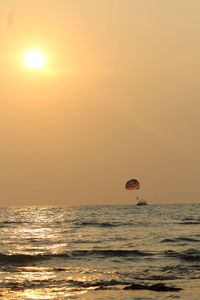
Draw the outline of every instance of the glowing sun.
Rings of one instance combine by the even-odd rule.
[[[45,57],[43,53],[41,51],[37,50],[30,50],[26,52],[24,56],[24,62],[26,67],[32,69],[42,69],[44,67],[45,63]]]

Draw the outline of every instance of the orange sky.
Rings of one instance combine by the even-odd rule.
[[[199,202],[200,196],[199,186],[200,170],[200,139],[199,135],[200,119],[200,87],[199,83],[200,71],[200,25],[199,18],[200,2],[195,0],[153,1],[140,0],[55,0],[0,0],[0,80],[1,84],[0,137],[1,142],[0,169],[0,189],[1,205],[63,205],[127,203],[135,203],[137,192],[124,190],[125,181],[131,178],[139,178],[141,185],[139,195],[151,203],[182,202]],[[23,65],[22,56],[25,51],[33,47],[40,49],[45,53],[47,62],[44,70],[34,72]]]

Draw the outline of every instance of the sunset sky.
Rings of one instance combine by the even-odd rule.
[[[135,203],[137,194],[151,203],[199,202],[200,198],[199,180],[200,176],[200,17],[200,0],[27,0],[0,0],[0,98],[1,102],[0,117],[0,206],[15,205],[62,205]],[[29,50],[37,50],[44,55],[45,64],[39,69],[30,68],[23,60]],[[126,180],[137,177],[141,185],[139,192],[124,190]]]

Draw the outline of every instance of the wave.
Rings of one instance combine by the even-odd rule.
[[[91,290],[91,289],[96,290],[111,290],[117,286],[117,290],[142,290],[165,291],[179,291],[183,289],[163,283],[156,283],[152,284],[141,282],[143,283],[136,283],[131,281],[125,280],[112,279],[108,280],[87,281],[65,280],[51,280],[53,279],[45,280],[34,280],[34,279],[30,281],[25,281],[22,286],[21,282],[6,282],[0,283],[0,288],[16,290],[20,290],[42,288],[57,288],[62,287],[62,288],[67,286],[68,292],[70,291]]]
[[[190,221],[184,221],[178,223],[181,225],[199,225],[200,224],[200,220],[192,220]]]
[[[130,222],[108,222],[92,221],[76,221],[72,222],[73,224],[73,225],[82,227],[86,226],[97,227],[113,227],[126,226],[130,226],[137,225],[136,223]]]
[[[187,225],[200,224],[200,219],[198,218],[184,217],[186,218],[182,218],[179,223],[180,224]]]
[[[185,242],[200,242],[200,240],[198,239],[187,237],[178,237],[174,238],[168,238],[161,240],[161,243],[170,243]]]
[[[197,220],[199,220],[195,218],[197,217],[185,217],[180,220],[182,221],[186,221]]]
[[[50,280],[42,280],[38,281],[38,280],[27,281],[23,283],[23,287],[20,281],[20,283],[16,282],[4,282],[0,283],[0,288],[10,288],[15,289],[40,288],[51,287],[51,286],[55,287],[62,286],[66,286],[67,283],[68,288],[84,289],[88,289],[95,288],[93,289],[106,288],[112,288],[113,286],[120,285],[126,286],[131,284],[131,281],[123,280],[112,279],[108,280],[96,280],[90,281],[68,280],[54,280],[48,279]]]
[[[102,250],[98,249],[100,250],[77,250],[65,253],[51,254],[39,254],[35,255],[21,254],[0,254],[0,264],[24,264],[31,263],[44,260],[57,259],[55,258],[69,259],[73,259],[85,257],[96,257],[100,258],[115,257],[119,257],[121,258],[126,257],[133,258],[149,256],[154,255],[151,253],[145,252],[137,250],[106,250],[102,249]]]
[[[181,252],[172,251],[172,250],[165,251],[165,255],[169,257],[173,257],[181,260],[187,261],[191,261],[200,262],[200,251],[193,249],[187,249],[189,250],[185,250]]]
[[[140,226],[144,227],[149,225],[149,222],[140,221],[120,222],[109,222],[91,221],[75,221],[73,222],[72,222],[74,226],[81,227],[87,226],[90,227],[121,227],[132,226],[136,227]]]
[[[2,221],[4,222],[0,222],[0,227],[6,227],[14,225],[22,225],[29,224],[33,224],[33,222],[25,221]]]
[[[82,226],[87,226],[102,227],[109,227],[118,226],[122,225],[118,223],[102,222],[87,221],[85,222],[74,222],[75,225]]]

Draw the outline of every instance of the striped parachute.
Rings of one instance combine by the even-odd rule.
[[[127,181],[125,187],[126,189],[130,190],[139,189],[140,188],[140,184],[138,180],[134,179],[130,179],[132,180]]]

